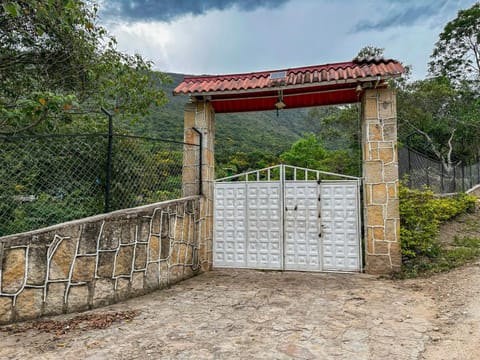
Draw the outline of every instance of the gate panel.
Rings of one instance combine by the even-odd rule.
[[[281,211],[281,188],[279,182],[247,182],[247,224],[248,228],[247,247],[247,265],[250,268],[267,269],[282,269],[282,234]]]
[[[320,188],[320,205],[323,251],[323,269],[334,271],[361,271],[360,253],[359,207],[358,190],[358,185],[357,181],[326,181],[321,183]]]
[[[214,250],[213,265],[223,267],[246,267],[246,187],[244,183],[235,183],[219,183],[215,184],[214,230]]]
[[[285,269],[290,270],[321,271],[321,258],[319,232],[319,214],[318,185],[316,181],[287,181],[285,184]]]

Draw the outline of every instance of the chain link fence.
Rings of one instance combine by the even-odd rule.
[[[161,139],[112,134],[75,134],[73,135],[56,135],[0,137],[0,236],[17,233],[102,213],[181,197],[183,152],[191,148],[198,149],[198,145]]]
[[[407,147],[403,147],[399,152],[399,172],[400,178],[404,180],[405,185],[412,189],[422,189],[426,186],[436,193],[444,194],[449,193],[463,192],[468,190],[480,183],[480,161],[467,165],[460,164],[455,166],[449,171],[444,167],[440,161],[432,159],[419,152]]]

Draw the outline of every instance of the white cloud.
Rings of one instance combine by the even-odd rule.
[[[418,14],[418,11],[402,12],[417,17],[412,20],[405,19],[405,24],[398,22],[379,31],[372,27],[353,31],[359,23],[381,24],[382,20],[409,6],[419,7],[417,1],[375,0],[366,1],[291,0],[279,8],[262,8],[248,12],[240,11],[234,7],[224,11],[214,10],[199,16],[188,15],[171,22],[126,22],[106,23],[107,28],[117,37],[120,49],[131,53],[136,52],[155,62],[155,68],[165,71],[199,74],[247,72],[351,60],[362,47],[370,44],[386,48],[386,54],[414,67],[414,77],[419,78],[425,76],[428,59],[438,35],[447,21],[455,17],[457,11],[473,4],[475,0],[442,1],[443,6],[426,14]]]

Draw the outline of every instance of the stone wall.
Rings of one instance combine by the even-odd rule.
[[[181,199],[105,214],[29,232],[0,238],[0,323],[31,319],[44,315],[51,315],[85,310],[106,305],[161,288],[192,276],[199,268],[198,254],[199,248],[200,196],[192,196]]]

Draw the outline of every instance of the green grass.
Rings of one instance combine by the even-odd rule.
[[[455,237],[451,246],[440,248],[437,256],[432,258],[424,256],[415,258],[408,261],[403,264],[403,268],[401,273],[396,275],[402,278],[412,278],[420,276],[428,276],[437,273],[448,271],[455,268],[472,262],[480,257],[480,238],[472,237],[461,237],[455,236]]]

